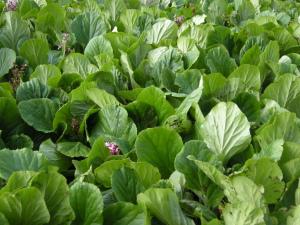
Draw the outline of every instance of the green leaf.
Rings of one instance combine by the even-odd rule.
[[[188,68],[192,67],[196,62],[198,59],[200,55],[200,53],[198,49],[195,44],[195,41],[192,39],[185,37],[179,37],[177,41],[177,45],[179,49],[184,55],[184,57],[185,67]]]
[[[269,85],[265,90],[262,96],[262,98],[266,98],[275,100],[281,107],[284,107],[293,112],[297,113],[299,117],[300,113],[298,109],[298,105],[297,103],[300,96],[300,79],[291,74],[287,74],[280,76],[277,80]]]
[[[190,109],[191,108],[193,104],[198,104],[199,101],[202,95],[203,87],[203,80],[201,79],[199,83],[199,87],[196,89],[186,97],[180,105],[176,110],[176,114],[180,115],[184,114],[183,115],[187,114]]]
[[[21,203],[13,194],[9,193],[0,196],[0,212],[5,216],[9,223],[9,225],[18,225],[23,223],[21,215],[22,211],[22,207]]]
[[[36,129],[37,130],[45,133],[49,133],[53,131],[53,123],[52,125],[55,115],[56,111],[58,110],[58,106],[56,103],[49,99],[43,98],[38,98],[20,102],[18,106],[22,119],[29,125]]]
[[[18,109],[16,103],[15,99],[10,97],[0,97],[0,118],[1,122],[0,125],[0,129],[6,132],[10,132],[14,130],[14,128],[18,127],[20,124],[21,120]]]
[[[11,12],[5,12],[4,17],[5,24],[0,30],[0,43],[4,46],[13,50],[18,53],[18,50],[22,42],[30,37],[30,32],[29,27],[26,21],[22,20],[16,12],[9,11]]]
[[[5,216],[1,213],[0,214],[0,223],[3,225],[10,225],[8,221]]]
[[[49,223],[50,219],[50,215],[42,195],[40,191],[37,188],[33,187],[28,187],[30,188],[25,188],[18,191],[15,196],[20,202],[22,206],[21,215],[21,217],[22,225],[37,225]]]
[[[168,39],[172,39],[176,38],[176,36],[178,28],[177,24],[173,21],[165,19],[165,20],[158,21],[158,22],[154,24],[147,34],[147,43],[150,44],[159,44],[160,41]]]
[[[265,79],[266,79],[269,68],[268,63],[270,63],[275,62],[273,63],[278,63],[280,55],[279,49],[280,50],[278,43],[276,42],[278,41],[270,41],[269,43],[261,54],[260,57],[259,67],[261,72],[261,80],[263,83]]]
[[[34,68],[41,64],[47,64],[48,62],[48,58],[49,48],[47,40],[43,39],[29,39],[23,43],[20,49],[20,55],[29,61],[30,66],[31,66]]]
[[[224,221],[226,225],[232,224],[239,225],[265,225],[264,218],[264,211],[260,208],[246,202],[241,202],[239,203],[231,204],[227,204],[223,212]]]
[[[176,76],[175,80],[175,84],[180,87],[178,91],[186,94],[190,94],[193,91],[199,87],[199,85],[202,74],[200,71],[201,70],[193,69],[189,69],[191,70],[187,70],[181,73],[177,73]]]
[[[31,171],[15,171],[17,172],[13,172],[11,176],[9,178],[5,186],[1,189],[1,193],[8,192],[12,192],[17,190],[20,189],[28,187],[32,178],[37,174],[37,172]]]
[[[137,129],[135,125],[129,117],[125,109],[119,106],[110,105],[101,109],[98,115],[98,120],[95,124],[90,133],[90,138],[92,143],[99,137],[103,137],[105,141],[112,141],[117,143],[124,154],[130,151],[135,140],[137,135]]]
[[[132,166],[134,169],[139,180],[143,185],[145,188],[149,188],[150,187],[156,183],[161,179],[161,176],[158,169],[151,164],[146,162],[137,162],[132,165]]]
[[[153,86],[146,88],[138,95],[137,100],[138,101],[144,103],[145,103],[151,106],[155,109],[156,113],[159,117],[159,122],[161,123],[175,112],[173,107],[171,105],[166,99],[165,94],[159,89]]]
[[[39,7],[35,1],[33,0],[24,0],[19,3],[17,10],[24,19],[29,19],[35,17],[39,11]]]
[[[6,180],[8,179],[13,172],[20,171],[38,171],[42,168],[47,165],[47,163],[46,159],[42,154],[37,152],[30,149],[26,149],[14,150],[2,149],[4,150],[0,150],[0,177]]]
[[[72,74],[73,73],[81,75],[82,78],[86,78],[88,74],[90,74],[94,73],[98,71],[97,67],[90,63],[87,57],[79,53],[72,53],[68,55],[64,60],[62,68],[65,74],[66,73]]]
[[[51,139],[48,139],[40,144],[39,148],[39,152],[41,152],[47,159],[49,163],[50,164],[58,167],[62,170],[65,170],[69,168],[71,164],[71,162],[70,158],[67,157],[60,153],[57,149],[57,145],[52,142]]]
[[[242,92],[244,93],[241,93],[234,98],[233,101],[239,107],[241,111],[245,114],[249,121],[253,122],[258,120],[261,115],[261,105],[259,101],[255,95],[247,92]]]
[[[130,225],[149,225],[150,223],[148,218],[142,207],[135,205],[131,203],[121,202],[117,202],[119,203],[112,204],[105,208],[104,213],[104,225],[125,225],[123,224]]]
[[[86,93],[87,97],[101,108],[111,105],[120,105],[120,104],[116,98],[112,95],[108,93],[104,90],[96,88],[91,88],[86,91]]]
[[[48,32],[54,30],[60,31],[64,29],[64,25],[66,17],[66,13],[63,7],[62,8],[59,4],[53,3],[48,4],[40,10],[39,11],[36,21],[37,29],[44,32]]]
[[[70,199],[71,205],[75,213],[76,217],[72,224],[77,225],[102,225],[103,215],[102,217],[103,207],[103,202],[102,195],[98,187],[92,184],[81,182],[76,182],[70,189]]]
[[[291,216],[290,214],[287,218],[287,223],[285,224],[290,225],[296,225],[300,223],[300,205],[296,206],[296,207],[291,209]]]
[[[192,219],[187,218],[181,209],[179,203],[179,201],[175,193],[171,189],[151,188],[143,193],[138,195],[138,200],[139,204],[146,206],[149,211],[153,215],[166,225],[193,225],[195,224]]]
[[[238,202],[242,202],[240,203],[246,202],[249,204],[253,204],[258,207],[263,207],[264,205],[264,201],[263,196],[264,188],[255,184],[252,180],[244,176],[236,176],[231,179],[231,183],[233,190],[234,188],[235,195],[228,195],[229,200],[231,203]],[[227,189],[225,193],[227,192],[231,194]],[[226,188],[231,188],[230,186]]]
[[[17,149],[26,148],[30,148],[32,149],[34,144],[33,143],[30,137],[24,134],[19,134],[21,135],[13,135],[9,137],[6,143],[6,146],[10,149]]]
[[[258,57],[261,53],[259,46],[255,44],[255,45],[251,47],[251,48],[246,51],[240,60],[240,64],[242,64],[240,65],[245,64],[258,65],[259,63],[259,57]]]
[[[137,43],[138,39],[136,36],[129,34],[121,32],[111,32],[104,35],[104,37],[108,40],[109,40],[113,49],[115,57],[118,58],[120,57],[121,53],[120,51],[127,52],[129,52],[130,48],[131,47],[135,44]]]
[[[105,0],[104,2],[104,6],[107,11],[109,15],[109,19],[115,22],[118,20],[121,13],[122,12],[125,10],[126,10],[126,6],[123,0]]]
[[[70,203],[68,193],[69,195],[69,188],[66,180],[64,176],[56,172],[50,172],[42,172],[37,175],[33,178],[31,182],[31,186],[39,189],[44,197],[47,208],[50,214],[50,220],[49,225],[63,225],[67,224],[75,218],[74,214]]]
[[[145,188],[144,187],[138,177],[135,171],[135,170],[128,168],[124,167],[114,172],[112,176],[112,189],[118,201],[122,201],[136,203],[136,197],[139,193],[143,192]]]
[[[16,60],[16,53],[12,50],[8,48],[1,48],[0,51],[0,77],[6,75],[13,66]]]
[[[94,58],[94,57],[103,53],[107,54],[109,56],[113,57],[113,50],[111,45],[109,41],[105,39],[105,37],[101,35],[102,36],[97,36],[91,39],[88,43],[84,51],[84,55],[85,55],[89,58],[91,62],[96,62],[96,60]]]
[[[284,141],[281,139],[277,139],[279,140],[276,140],[268,146],[265,148],[264,148],[258,153],[253,156],[254,159],[258,159],[267,158],[271,159],[276,162],[280,160],[282,156],[283,151],[283,147]]]
[[[46,85],[39,80],[37,79],[32,79],[32,80],[22,83],[18,88],[16,92],[16,100],[19,102],[32,99],[39,98],[46,98],[50,95],[51,89]]]
[[[201,128],[201,134],[203,138],[209,149],[217,155],[225,163],[233,156],[238,153],[244,150],[249,144],[251,140],[250,129],[250,125],[246,117],[234,103],[230,102],[227,103],[221,102],[213,108],[207,116]]]
[[[207,185],[208,181],[205,174],[198,167],[194,162],[189,160],[187,157],[190,155],[194,156],[196,160],[204,161],[208,162],[215,158],[212,152],[208,150],[206,144],[201,141],[195,140],[191,140],[193,141],[186,142],[182,150],[177,154],[174,164],[175,162],[175,167],[179,172],[183,173],[186,179],[186,186],[192,189],[198,190]]]
[[[71,157],[87,157],[88,154],[90,150],[89,148],[80,142],[59,142],[57,145],[57,151],[66,156]]]
[[[84,46],[86,46],[90,40],[94,37],[98,36],[105,33],[108,29],[108,28],[103,19],[96,11],[90,11],[92,12],[87,12],[83,14],[79,15],[72,21],[71,28],[72,32],[75,34],[77,42],[83,45]]]
[[[245,167],[245,171],[244,174],[251,179],[258,185],[262,185],[266,191],[265,191],[264,195],[265,199],[268,204],[276,203],[277,201],[281,196],[284,190],[285,186],[284,182],[282,182],[283,175],[281,170],[277,163],[265,158],[266,159],[252,160],[248,160],[245,164],[244,169]]]
[[[255,140],[257,141],[262,149],[266,148],[275,141],[278,140],[283,139],[281,140],[299,143],[300,133],[300,128],[297,122],[297,119],[295,114],[294,113],[286,112],[281,112],[274,116],[270,121],[259,128],[256,132]]]
[[[194,156],[191,155],[186,158],[196,163],[194,164],[212,181],[218,186],[223,189],[226,190],[228,190],[226,194],[230,199],[233,195],[234,191],[230,179],[226,176],[218,169],[213,165],[211,163],[198,160],[196,160]]]
[[[209,67],[211,73],[215,73],[217,72],[222,73],[226,78],[230,74],[235,70],[237,66],[235,60],[231,58],[227,50],[224,46],[220,47],[211,48],[208,52],[205,58],[207,66]]]
[[[59,68],[54,65],[38,65],[35,70],[30,76],[31,80],[32,79],[36,78],[42,82],[42,83],[47,84],[53,87],[57,87],[60,79],[61,79],[61,73],[59,69]]]
[[[218,97],[219,97],[227,83],[228,83],[228,81],[222,74],[218,73],[213,73],[215,74],[211,74],[208,76],[204,76],[203,81],[204,81],[203,98],[205,99],[209,99],[217,96]]]
[[[121,13],[120,17],[120,21],[124,27],[126,33],[139,34],[140,34],[139,23],[140,17],[142,14],[139,10],[135,9],[126,9],[124,12],[124,9]]]
[[[227,1],[223,0],[211,0],[213,1],[209,1],[208,9],[207,15],[208,13],[207,21],[210,22],[217,24],[223,24],[224,18],[226,14],[227,5],[228,5]]]
[[[94,174],[95,172],[95,177],[97,182],[100,183],[106,187],[111,187],[111,179],[114,172],[126,165],[129,165],[130,161],[127,159],[122,159],[118,160],[113,160],[107,161],[105,162],[95,169]]]
[[[163,178],[168,178],[174,170],[174,161],[176,156],[180,151],[183,145],[181,137],[173,130],[167,128],[161,127],[155,128],[149,128],[140,132],[138,136],[135,144],[135,148],[137,153],[138,161],[145,161],[149,163],[158,168]]]
[[[245,64],[240,66],[230,74],[229,79],[236,78],[240,79],[239,80],[239,89],[243,91],[243,92],[250,91],[260,91],[261,83],[260,76],[260,72],[257,66]]]

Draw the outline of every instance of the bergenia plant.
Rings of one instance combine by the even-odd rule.
[[[0,225],[201,225],[300,225],[300,9],[300,0],[88,0],[0,0],[0,210]]]

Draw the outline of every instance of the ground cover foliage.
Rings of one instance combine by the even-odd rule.
[[[169,0],[17,0],[0,1],[0,216],[0,225],[197,225],[300,225],[300,219],[300,58],[300,4],[296,1],[262,0],[205,0],[201,1]]]

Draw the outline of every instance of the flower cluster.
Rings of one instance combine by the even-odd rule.
[[[185,19],[185,17],[183,16],[177,16],[179,17],[175,17],[175,21],[179,27],[180,26],[181,26]]]
[[[11,70],[10,82],[14,90],[16,91],[20,84],[21,84],[23,75],[24,75],[26,68],[27,70],[28,65],[26,64],[19,65],[15,64]]]
[[[15,11],[16,10],[18,1],[16,0],[8,0],[6,3],[6,7],[7,11]]]
[[[62,48],[65,48],[68,41],[70,35],[67,33],[63,33],[62,35],[62,39],[61,43],[58,47],[58,50]]]
[[[105,142],[105,146],[109,149],[111,154],[114,155],[118,155],[120,151],[120,150],[117,144],[112,142]]]

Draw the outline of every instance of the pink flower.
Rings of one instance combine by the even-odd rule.
[[[8,0],[6,3],[6,9],[9,11],[15,11],[16,10],[18,1],[16,0]]]
[[[105,146],[109,149],[111,154],[114,155],[118,155],[120,151],[120,150],[117,144],[112,142],[105,142]]]

